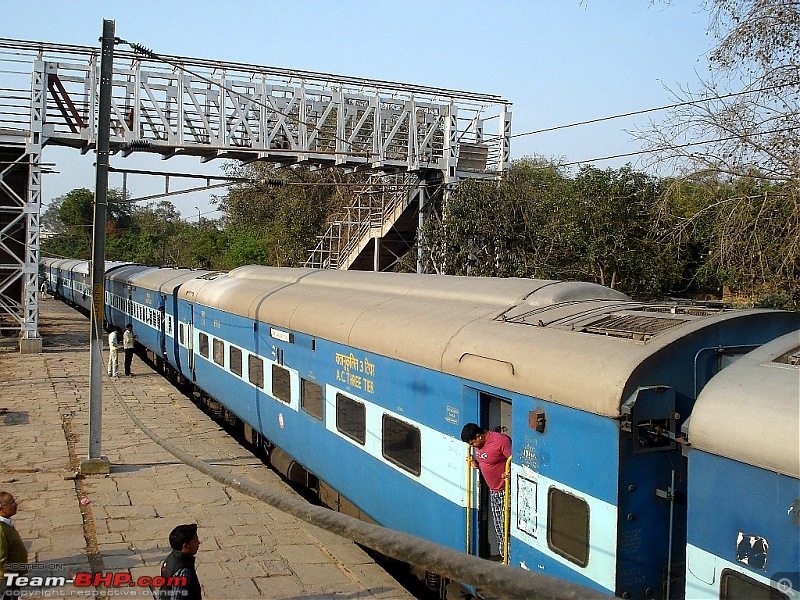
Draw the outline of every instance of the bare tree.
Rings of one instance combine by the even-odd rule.
[[[783,304],[797,307],[800,278],[800,2],[789,0],[707,0],[704,5],[710,12],[710,30],[719,42],[710,56],[709,77],[699,82],[699,91],[677,90],[674,94],[679,104],[664,121],[637,133],[657,163],[683,175],[676,187],[690,179],[706,198],[694,213],[682,215],[686,233],[692,229],[695,219],[710,219],[712,232],[706,268],[717,273],[720,284],[755,298],[777,294],[785,297]],[[676,207],[673,198],[665,206]]]

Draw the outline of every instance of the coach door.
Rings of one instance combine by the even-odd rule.
[[[158,311],[159,329],[159,338],[160,358],[165,358],[167,354],[166,339],[166,328],[167,324],[166,313],[166,307],[169,297],[165,293],[160,293],[160,298]]]
[[[501,555],[500,548],[500,542],[497,537],[491,513],[490,500],[488,487],[481,480],[479,492],[478,531],[478,549],[480,557],[496,559]],[[507,399],[479,391],[480,413],[480,425],[484,430],[499,432],[511,436],[511,402]]]
[[[187,324],[187,336],[186,340],[187,348],[187,354],[188,368],[192,381],[195,379],[194,374],[195,363],[194,354],[194,343],[193,322],[194,304],[189,304],[190,314],[189,321]]]

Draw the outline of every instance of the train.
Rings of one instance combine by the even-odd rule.
[[[204,402],[241,430],[250,442],[268,449],[271,462],[290,479],[308,485],[328,507],[470,554],[495,561],[501,550],[489,516],[488,490],[469,463],[471,449],[459,436],[467,422],[512,438],[505,560],[510,567],[540,572],[623,598],[800,598],[800,425],[800,313],[767,309],[731,309],[723,305],[685,301],[639,302],[616,290],[586,282],[246,266],[222,272],[108,262],[105,269],[104,319],[109,328],[132,323],[142,348],[165,373],[187,383]],[[44,289],[85,311],[91,309],[87,262],[44,258],[41,269]]]

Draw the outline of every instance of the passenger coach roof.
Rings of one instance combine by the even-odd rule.
[[[795,331],[774,340],[745,355],[716,375],[699,395],[688,426],[689,440],[691,447],[798,478],[800,474],[800,351],[800,331]]]
[[[210,271],[202,270],[196,270],[185,268],[159,268],[151,267],[146,270],[128,276],[128,279],[131,284],[141,288],[172,293],[175,287],[190,279],[207,274]]]
[[[622,293],[595,284],[514,278],[509,279],[260,267],[248,266],[223,275],[212,274],[185,282],[178,293],[182,298],[223,311],[344,344],[377,354],[600,414],[617,417],[631,374],[663,349],[727,319],[753,318],[753,313],[724,314],[695,307],[683,309],[662,305],[651,307],[634,302]]]

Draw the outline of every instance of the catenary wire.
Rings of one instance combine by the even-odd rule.
[[[727,94],[693,100],[688,100],[658,107],[649,108],[576,122],[510,135],[511,138],[520,137],[555,131],[568,128],[585,125],[634,116],[676,108],[709,102],[717,101],[754,93],[773,90],[779,88],[799,85],[800,82],[786,82],[788,83],[774,85],[748,90],[744,90]]]
[[[564,163],[556,163],[558,167],[574,166],[583,164],[636,156],[641,155],[652,154],[657,151],[650,149],[648,150],[642,150],[577,161],[573,161]],[[712,144],[720,142],[730,141],[740,139],[746,136],[738,135],[735,135],[711,140],[706,140],[673,145],[672,148],[676,149],[702,145]],[[781,128],[773,130],[751,133],[750,136],[759,135],[765,135],[793,131],[800,127],[793,127]]]

